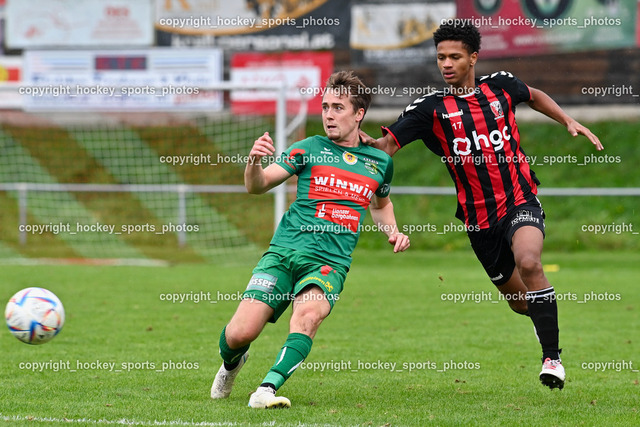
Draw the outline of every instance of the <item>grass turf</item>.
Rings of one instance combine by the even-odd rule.
[[[68,320],[62,332],[50,343],[33,347],[15,340],[7,330],[0,335],[0,419],[12,424],[40,422],[54,424],[129,423],[152,424],[156,422],[214,425],[403,425],[630,425],[639,421],[640,399],[638,334],[640,298],[634,287],[640,270],[636,253],[547,253],[542,257],[559,298],[561,343],[568,380],[564,390],[547,390],[539,383],[540,353],[529,319],[512,313],[493,288],[470,251],[393,253],[386,251],[358,250],[341,299],[316,336],[311,355],[279,392],[293,401],[291,410],[265,411],[246,408],[248,397],[269,369],[287,334],[288,313],[275,325],[268,325],[251,349],[251,358],[239,376],[230,399],[211,402],[208,389],[221,361],[216,350],[220,330],[235,310],[238,297],[250,275],[251,266],[182,265],[165,268],[66,266],[3,266],[0,295],[6,301],[16,290],[33,285],[51,288],[64,302]],[[170,302],[167,294],[177,294],[183,302]]]

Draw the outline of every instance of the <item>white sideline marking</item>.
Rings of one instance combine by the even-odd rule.
[[[170,265],[169,262],[162,260],[142,258],[80,258],[6,258],[0,260],[0,265],[78,265],[101,266],[129,266],[152,267],[165,267]]]
[[[27,416],[21,416],[15,415],[11,416],[0,414],[0,419],[6,422],[19,421],[25,421],[47,423],[71,423],[89,425],[123,425],[146,426],[203,426],[207,427],[228,426],[235,426],[239,424],[232,422],[204,422],[182,421],[178,420],[170,421],[164,420],[160,421],[156,420],[152,421],[130,420],[123,418],[115,420],[83,418],[79,419]],[[265,426],[275,426],[275,421],[271,422],[259,424]]]

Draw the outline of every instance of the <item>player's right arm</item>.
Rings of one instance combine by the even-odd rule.
[[[395,139],[391,133],[386,133],[383,137],[376,139],[373,138],[360,129],[359,132],[361,140],[364,144],[372,146],[383,151],[392,156],[400,149]]]
[[[360,137],[363,143],[374,146],[392,156],[402,147],[416,140],[421,139],[426,143],[435,140],[432,131],[434,116],[434,111],[441,96],[434,93],[419,98],[415,100],[407,107],[393,124],[388,127],[382,127],[383,136],[378,139],[372,138],[360,130]]]
[[[274,163],[263,169],[262,164],[262,157],[269,156],[275,153],[273,142],[267,131],[263,135],[256,140],[250,152],[244,175],[245,187],[250,194],[262,194],[266,192],[280,184],[290,177],[291,173],[278,164]]]

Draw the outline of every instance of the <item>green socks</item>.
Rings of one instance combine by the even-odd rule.
[[[278,355],[276,361],[264,379],[262,385],[273,385],[276,390],[290,377],[298,366],[303,362],[310,352],[312,345],[312,339],[307,335],[300,333],[290,333],[286,341]]]
[[[236,367],[240,360],[240,357],[248,350],[250,345],[247,345],[237,349],[232,349],[228,346],[225,335],[226,327],[224,327],[220,336],[219,346],[220,350],[219,351],[224,362],[226,370],[231,370]]]
[[[290,333],[278,355],[275,363],[265,377],[262,385],[271,385],[277,390],[293,373],[298,366],[303,362],[310,352],[312,345],[312,339],[307,335],[300,333]],[[237,366],[242,355],[249,349],[249,345],[236,349],[229,348],[225,334],[226,326],[222,331],[219,342],[220,354],[227,370],[231,370]]]

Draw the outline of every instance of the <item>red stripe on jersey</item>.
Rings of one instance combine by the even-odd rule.
[[[479,179],[477,170],[474,161],[463,161],[463,155],[460,155],[462,162],[462,166],[465,174],[468,178],[467,180],[471,188],[473,198],[473,202],[476,213],[477,221],[481,228],[486,228],[488,223],[488,216],[485,201],[485,196]],[[467,140],[467,145],[473,144],[468,138],[462,122],[459,118],[454,118],[451,122],[455,139]],[[451,96],[448,96],[443,99],[443,102],[448,114],[455,113],[459,111],[455,98]],[[467,201],[466,193],[463,199],[458,192],[458,199],[461,205],[466,206]],[[469,145],[464,149],[471,152],[470,155],[474,155]],[[459,125],[455,127],[454,122],[459,119]],[[478,119],[472,114],[475,122]],[[465,213],[466,222],[468,223],[468,218]],[[484,116],[481,120],[484,121]],[[450,166],[455,167],[455,165]]]
[[[466,200],[466,192],[456,169],[454,165],[448,164],[449,168],[455,177],[456,192],[458,201],[462,208],[465,220],[465,224],[469,226],[469,219],[468,210],[465,202]],[[432,130],[438,141],[440,141],[446,159],[452,159],[453,156],[447,143],[447,139],[439,119],[438,119],[436,110],[434,108],[433,117],[433,126]]]
[[[509,114],[509,126],[511,130],[511,134],[512,140],[504,144],[505,157],[511,160],[507,162],[510,177],[513,189],[514,204],[517,206],[526,202],[523,189],[520,183],[519,174],[522,173],[534,190],[536,184],[533,184],[530,175],[530,171],[528,163],[520,148],[520,141],[519,134],[514,114]],[[503,90],[503,95],[507,101],[509,106],[510,112],[513,105],[512,99],[508,93]],[[488,100],[490,96],[495,99],[495,95],[488,88],[485,83],[483,90],[486,93]],[[505,126],[506,122],[502,117],[498,125]],[[518,158],[518,165],[517,168],[513,159]],[[515,146],[515,153],[512,148]]]
[[[518,127],[515,119],[515,115],[511,114],[509,118],[509,123],[511,127],[512,135],[516,142],[517,143],[516,148],[518,155],[520,167],[520,172],[529,184],[532,193],[537,195],[537,187],[531,176],[531,169],[526,157],[521,150],[520,143],[520,136]],[[520,191],[520,198],[516,197],[516,205],[523,203],[526,199]],[[511,108],[511,99],[508,94],[505,94]],[[521,186],[518,183],[518,189],[522,190]]]
[[[365,209],[369,206],[372,197],[377,190],[379,185],[377,181],[371,178],[335,167],[322,165],[311,166],[310,182],[309,185],[309,199],[324,199],[347,200],[356,203]]]
[[[498,220],[507,214],[507,196],[506,192],[500,171],[503,166],[498,162],[492,140],[487,147],[481,144],[483,154],[488,161],[485,162],[493,190],[496,206],[496,213]],[[478,102],[468,104],[473,117],[477,132],[489,136],[490,134],[486,124],[486,119]],[[508,147],[509,143],[504,136],[502,131],[506,125],[504,118],[504,113],[500,107],[494,114],[497,126],[501,136],[503,146],[506,152],[511,150]],[[489,90],[487,84],[481,84],[480,88],[490,104],[499,101],[493,92]],[[514,180],[514,175],[511,171],[514,168],[512,162],[507,162],[512,180]]]
[[[506,157],[512,160],[508,162],[510,176],[513,187],[514,203],[516,206],[525,202],[526,201],[518,177],[518,172],[515,163],[512,159],[518,158],[518,164],[522,161],[521,157],[519,137],[517,131],[517,127],[514,114],[509,114],[509,124],[513,141],[515,141],[516,152],[513,152],[511,144],[505,144],[504,148]],[[512,100],[509,94],[503,90],[503,93],[508,103],[510,111],[513,107]],[[505,123],[504,118],[501,120]],[[516,132],[513,131],[515,127]]]
[[[319,202],[316,207],[315,217],[327,220],[333,223],[341,225],[347,228],[352,232],[357,233],[361,216],[359,212],[347,206],[328,202],[325,203]]]

